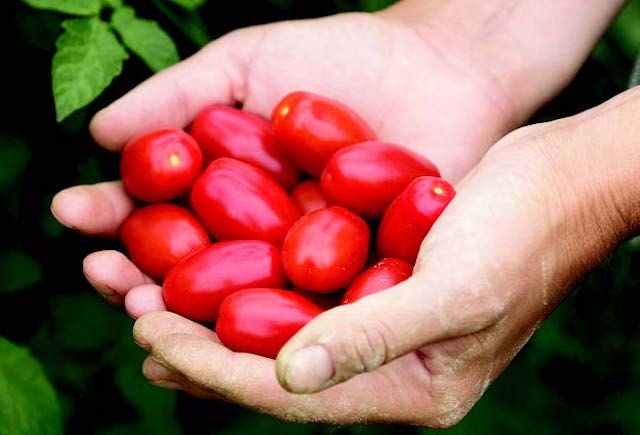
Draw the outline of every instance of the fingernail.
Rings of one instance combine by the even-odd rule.
[[[153,385],[163,388],[173,390],[183,390],[182,386],[179,384],[175,382],[162,380],[158,380],[149,382]]]
[[[332,379],[334,372],[333,362],[328,352],[324,346],[318,345],[314,345],[293,353],[289,358],[284,376],[284,383],[289,391],[300,394],[311,393],[321,390],[333,385],[334,381]]]

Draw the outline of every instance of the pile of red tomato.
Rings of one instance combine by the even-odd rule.
[[[231,349],[274,358],[284,343],[315,316],[340,303],[346,304],[395,285],[410,276],[422,240],[455,193],[450,184],[440,178],[438,169],[426,158],[401,146],[377,141],[374,132],[354,111],[336,101],[306,92],[291,93],[275,107],[271,121],[229,106],[213,105],[200,112],[187,134],[184,130],[168,128],[141,135],[124,146],[120,169],[126,191],[146,204],[135,210],[120,228],[120,237],[132,260],[144,273],[163,282],[163,297],[168,309],[195,321],[213,323],[220,340]],[[372,241],[372,228],[377,228],[377,237]]]

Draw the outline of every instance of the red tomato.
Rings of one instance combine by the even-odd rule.
[[[131,259],[143,272],[156,279],[162,279],[176,263],[187,256],[210,244],[209,236],[206,230],[193,214],[184,208],[173,204],[156,204],[136,209],[125,221],[120,229],[120,237]]]
[[[291,193],[291,197],[294,202],[302,212],[304,214],[323,208],[327,207],[328,205],[320,186],[319,182],[315,180],[306,180],[296,186]]]
[[[163,298],[169,310],[194,321],[211,322],[216,321],[221,302],[228,296],[236,291],[252,287],[285,287],[286,281],[281,264],[280,251],[274,246],[263,241],[252,240],[248,241],[233,241],[216,243],[185,259],[177,264],[166,276],[163,287]]]
[[[121,159],[121,176],[126,190],[135,197],[146,202],[161,202],[173,200],[186,194],[202,168],[203,162],[202,152],[194,139],[182,130],[171,128],[166,128],[136,137],[124,147]]]
[[[381,217],[387,207],[406,187],[414,178],[425,175],[439,176],[439,172],[435,165],[426,158],[404,147],[388,143],[374,141],[357,144],[345,148],[335,153],[326,166],[322,174],[321,185],[326,197],[330,203],[343,206],[365,218],[373,219]]]
[[[191,205],[201,220],[214,237],[219,240],[264,240],[280,247],[290,226],[300,217],[300,212],[284,189],[263,171],[241,161],[229,158],[221,158],[211,162],[194,184],[191,194]]]
[[[194,121],[190,130],[191,134],[201,147],[207,163],[219,157],[231,157],[253,165],[263,170],[287,189],[292,189],[299,177],[299,170],[288,161],[278,148],[270,125],[268,121],[256,115],[229,106],[219,105],[213,105],[203,110]]]
[[[226,298],[220,308],[220,312],[216,326],[216,333],[224,345],[233,351],[250,353],[275,359],[279,351],[290,338],[315,317],[323,310],[303,297],[290,291],[273,288],[252,288],[240,291]]]
[[[379,255],[386,257],[395,257],[400,258],[412,264],[415,263],[421,243],[424,239],[434,223],[455,195],[455,189],[447,182],[440,178],[424,176],[414,180],[393,202],[386,211],[379,227],[377,238],[377,247]]]
[[[272,115],[272,126],[280,147],[293,163],[306,172],[317,178],[332,154],[341,148],[351,144],[376,139],[375,134],[362,118],[346,106],[334,100],[307,92],[295,92],[285,97],[275,108]]]
[[[345,293],[342,299],[342,304],[346,304],[354,302],[364,297],[387,289],[409,278],[412,274],[413,267],[404,261],[396,258],[384,258],[366,270],[353,281]]]
[[[282,256],[285,273],[298,288],[319,293],[330,293],[345,287],[355,278],[362,269],[367,259],[370,235],[368,226],[360,217],[341,207],[334,206],[309,213],[298,220],[287,234],[282,251]]]

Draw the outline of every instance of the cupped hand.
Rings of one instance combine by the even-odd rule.
[[[639,158],[637,140],[640,128],[632,127],[640,111],[640,90],[624,94],[602,106],[572,118],[520,129],[501,140],[460,184],[458,193],[424,240],[412,277],[393,288],[328,311],[315,318],[285,345],[276,361],[253,355],[233,352],[224,347],[209,329],[167,312],[147,313],[136,322],[133,333],[138,344],[150,352],[143,371],[150,381],[166,387],[184,389],[200,397],[218,397],[290,421],[309,421],[342,424],[384,422],[446,427],[462,418],[579,278],[611,252],[617,243],[640,229],[640,188],[637,184]]]
[[[91,131],[98,144],[116,152],[137,134],[165,126],[187,127],[198,112],[209,104],[242,104],[245,110],[267,117],[279,99],[294,90],[305,90],[335,98],[353,108],[369,122],[381,139],[405,145],[425,154],[439,166],[445,178],[456,182],[474,165],[492,143],[509,130],[524,113],[515,109],[495,72],[498,64],[488,58],[490,65],[477,64],[477,45],[462,46],[458,51],[441,49],[450,36],[435,28],[405,23],[392,9],[382,14],[347,14],[313,20],[286,22],[238,30],[214,42],[189,59],[151,78],[97,114],[91,124]],[[135,206],[118,181],[90,186],[77,186],[60,192],[53,200],[52,212],[62,224],[88,235],[115,236],[119,227]],[[159,289],[123,255],[114,250],[90,254],[84,261],[84,272],[90,283],[108,300],[118,306],[124,302],[128,311],[135,318],[146,311],[164,309]]]

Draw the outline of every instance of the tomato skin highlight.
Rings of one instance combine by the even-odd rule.
[[[275,180],[288,190],[292,188],[299,179],[300,172],[291,162],[287,160],[279,149],[269,122],[261,117],[229,106],[219,105],[213,105],[204,109],[196,118],[191,126],[190,133],[202,149],[206,164],[220,157],[231,157],[253,165],[265,171]]]
[[[286,281],[278,248],[266,242],[255,240],[248,241],[232,241],[215,243],[178,263],[166,276],[163,286],[163,298],[169,310],[194,321],[213,322],[217,319],[220,305],[226,297],[239,290],[254,287],[286,287]]]
[[[377,241],[377,250],[380,255],[386,257],[397,257],[411,264],[415,263],[421,244],[435,222],[456,194],[454,188],[446,181],[440,178],[427,176],[417,178],[400,194],[386,210],[378,230]]]
[[[365,265],[368,254],[370,235],[369,227],[363,219],[342,207],[333,206],[309,213],[298,220],[289,231],[283,244],[282,255],[284,270],[291,282],[301,290],[323,293],[335,292],[347,286],[355,278]]]
[[[363,119],[352,110],[338,101],[307,92],[295,92],[286,96],[274,109],[271,119],[273,129],[280,147],[284,153],[295,165],[314,177],[318,178],[331,155],[341,148],[356,143],[375,139],[376,135]]]
[[[344,304],[349,304],[372,294],[385,290],[408,279],[412,274],[413,266],[398,258],[383,258],[374,265],[367,269],[354,280],[344,294],[341,303]]]
[[[176,205],[167,203],[150,205],[136,209],[124,222],[119,231],[120,238],[134,264],[143,272],[155,279],[163,279],[170,269],[176,265],[182,259],[198,251],[211,243],[207,231],[191,212],[184,208]]]
[[[191,192],[190,202],[196,214],[215,238],[220,241],[233,240],[263,240],[280,247],[288,230],[300,216],[300,212],[284,189],[263,171],[248,164],[231,158],[221,158],[211,162],[195,182]]]
[[[328,205],[327,201],[322,190],[319,182],[315,180],[305,180],[294,187],[291,193],[291,197],[293,201],[298,207],[303,214],[305,214],[322,208],[326,208]]]
[[[141,135],[133,139],[124,147],[121,158],[120,167],[121,175],[125,189],[133,196],[145,202],[152,203],[171,201],[186,195],[203,166],[203,157],[200,148],[195,140],[182,130],[173,128],[165,128]]]
[[[274,288],[252,288],[239,291],[226,298],[220,308],[220,312],[215,330],[218,336],[224,345],[233,351],[250,353],[274,359],[287,341],[304,326],[323,311],[304,297],[290,291]]]
[[[382,142],[374,141],[356,144],[345,148],[335,153],[329,161],[322,174],[321,181],[322,188],[329,203],[342,206],[367,219],[376,219],[382,216],[386,208],[406,187],[411,181],[420,176],[440,176],[439,172],[436,166],[425,157],[406,148],[393,144]]]

